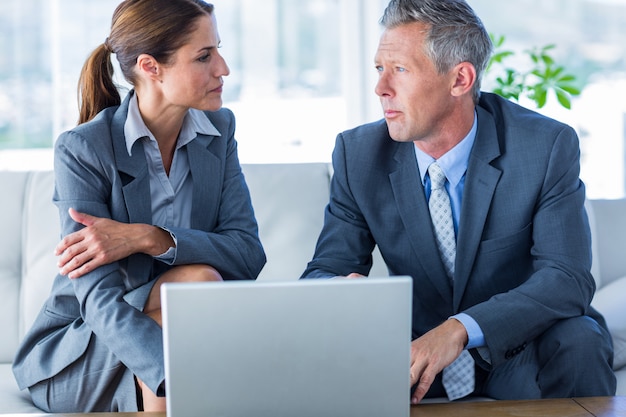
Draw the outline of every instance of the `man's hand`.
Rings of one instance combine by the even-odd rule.
[[[335,279],[348,279],[363,278],[367,276],[357,273],[353,272],[346,276],[341,276],[343,275],[332,277]]]
[[[101,218],[82,213],[70,208],[69,215],[75,221],[86,227],[64,237],[55,249],[55,255],[59,256],[58,265],[61,274],[73,279],[78,278],[92,271],[100,266],[114,262],[139,252],[148,253],[155,256],[165,252],[173,243],[169,234],[165,231],[150,225],[121,223],[107,218]]]
[[[423,399],[433,382],[437,374],[454,361],[461,353],[468,340],[467,332],[464,326],[456,319],[449,319],[443,323],[412,342],[411,349],[411,365],[410,372],[411,386],[417,383],[417,387],[411,400],[412,404],[416,404]]]

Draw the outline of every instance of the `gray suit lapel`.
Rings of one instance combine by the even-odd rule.
[[[152,213],[148,167],[141,141],[136,141],[132,149],[132,155],[128,155],[124,134],[124,125],[127,117],[129,100],[131,92],[127,96],[114,115],[111,128],[116,167],[122,183],[122,193],[128,216],[129,223],[139,223],[152,224]],[[153,260],[149,255],[136,254],[129,257],[126,269],[126,276],[131,282],[127,284],[132,287],[139,282],[147,281],[150,277]]]
[[[217,137],[213,136],[198,135],[198,137],[187,145],[189,162],[191,173],[193,180],[193,197],[191,217],[191,226],[198,229],[209,230],[213,227],[213,221],[217,218],[218,212],[219,204],[206,204],[210,199],[217,195],[221,195],[222,180],[228,181],[227,177],[224,179],[220,178],[226,170],[222,166],[224,162],[210,151],[209,145]]]
[[[113,144],[115,155],[115,161],[122,183],[122,189],[130,223],[152,223],[152,213],[149,182],[148,172],[148,168],[143,148],[141,141],[136,141],[132,149],[132,155],[128,155],[124,134],[124,124],[126,120],[128,111],[128,105],[131,92],[118,109],[114,115],[112,123],[112,128]]]
[[[132,150],[132,155],[128,155],[123,130],[128,111],[128,105],[131,92],[124,101],[114,115],[112,125],[113,143],[117,168],[123,184],[124,199],[126,203],[130,222],[152,224],[152,213],[148,169],[141,140],[134,143]],[[213,195],[220,195],[220,188],[222,182],[214,180],[222,174],[222,161],[209,150],[209,146],[215,136],[198,135],[198,137],[187,145],[190,169],[193,180],[192,221],[192,228],[209,229],[209,223],[216,217],[217,204],[205,204]],[[207,207],[211,208],[212,212],[206,212]]]
[[[428,278],[441,294],[444,299],[451,299],[451,290],[436,244],[424,191],[420,178],[412,142],[409,144],[398,144],[395,158],[398,164],[397,170],[389,174],[391,184],[399,213],[418,261]]]
[[[459,231],[457,239],[457,248],[453,303],[454,311],[458,310],[467,285],[477,251],[480,244],[483,231],[495,189],[501,175],[501,171],[491,165],[491,162],[501,155],[495,121],[483,108],[477,107],[478,121],[478,129],[476,139],[470,155],[463,194]]]

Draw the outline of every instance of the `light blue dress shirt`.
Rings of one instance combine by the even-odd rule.
[[[176,258],[176,236],[168,229],[172,227],[190,228],[191,217],[193,185],[191,177],[186,145],[195,139],[198,134],[222,136],[201,110],[189,109],[184,119],[178,138],[169,175],[166,173],[157,141],[144,122],[139,111],[137,95],[133,94],[129,102],[128,114],[124,127],[124,133],[128,152],[131,156],[133,144],[140,139],[143,143],[144,151],[148,166],[152,212],[152,224],[169,232],[175,242],[175,246],[168,249],[165,253],[155,257],[160,260],[172,265]]]
[[[442,169],[447,179],[445,187],[450,197],[455,234],[458,235],[458,231],[465,179],[470,153],[475,140],[477,129],[477,117],[475,113],[473,126],[467,136],[453,148],[436,161]],[[451,316],[460,321],[466,329],[468,334],[468,342],[466,349],[481,347],[485,346],[484,334],[475,320],[464,312]],[[415,146],[415,152],[422,182],[428,201],[431,191],[430,177],[426,175],[428,168],[435,160]]]

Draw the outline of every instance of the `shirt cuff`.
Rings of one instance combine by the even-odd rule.
[[[169,233],[174,243],[174,246],[167,249],[167,251],[161,254],[153,257],[156,259],[165,263],[172,266],[176,258],[177,252],[177,239],[173,232],[164,227],[156,226]]]
[[[484,335],[480,327],[476,321],[466,313],[460,313],[450,317],[457,320],[462,323],[466,330],[468,334],[468,342],[465,348],[468,350],[473,348],[484,347],[485,345],[485,340]]]

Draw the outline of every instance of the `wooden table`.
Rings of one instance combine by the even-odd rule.
[[[537,400],[507,401],[463,402],[428,404],[422,404],[411,407],[410,417],[438,417],[442,416],[465,417],[597,417],[611,417],[626,416],[626,397],[592,397],[588,398],[556,399]],[[92,413],[88,414],[6,414],[5,417],[48,417],[52,416],[63,417],[166,417],[166,413]]]
[[[626,416],[626,397],[594,397],[590,398],[555,399],[537,400],[509,401],[463,402],[432,404],[423,404],[411,407],[411,417],[439,417],[443,416],[470,417],[556,417],[564,416],[573,417],[607,417]]]
[[[619,397],[601,397],[579,398],[573,399],[582,407],[589,411],[590,414],[596,417],[626,416],[626,397],[621,396]]]

